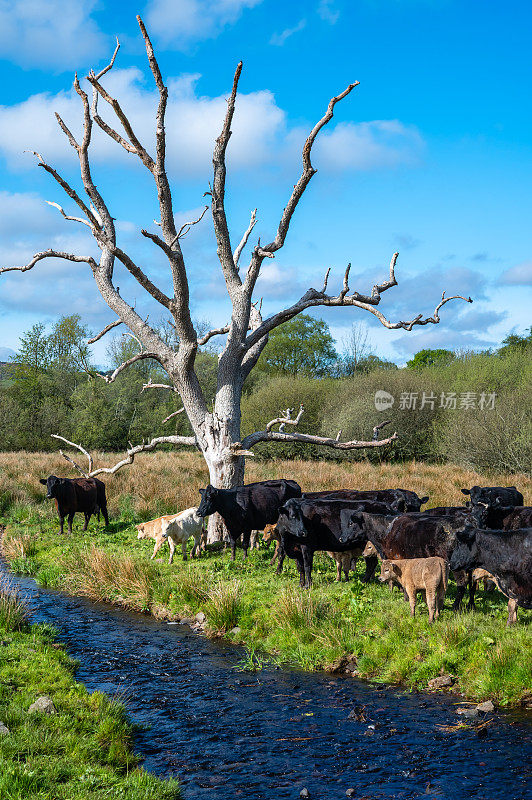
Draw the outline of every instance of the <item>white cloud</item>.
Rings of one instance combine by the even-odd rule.
[[[81,105],[74,90],[53,95],[47,93],[37,94],[16,105],[0,107],[0,149],[13,167],[26,168],[33,166],[32,158],[23,150],[37,150],[51,163],[73,163],[73,152],[57,125],[54,115],[56,110],[76,135],[80,137]],[[169,104],[166,118],[168,163],[185,175],[201,175],[210,171],[214,141],[220,130],[227,106],[225,94],[215,97],[201,96],[194,90],[198,75],[186,75],[168,80]],[[243,168],[266,161],[275,148],[274,143],[286,129],[285,112],[277,106],[272,92],[264,90],[238,96],[236,115],[228,158],[234,168]],[[145,86],[142,72],[132,68],[113,72],[105,83],[108,91],[119,99],[137,135],[149,151],[153,152],[155,108],[158,101],[154,90]],[[137,161],[94,125],[91,157],[95,161],[134,165]],[[108,105],[100,99],[99,112],[112,126],[120,127]]]
[[[318,15],[324,20],[333,25],[337,22],[340,16],[340,11],[335,8],[334,0],[321,0],[318,4],[317,11]]]
[[[77,67],[85,63],[93,64],[107,49],[106,38],[90,15],[96,4],[95,0],[70,0],[66,3],[61,0],[0,0],[0,57],[12,60],[24,68],[41,67],[50,67],[56,70],[61,70]]]
[[[58,112],[77,137],[81,134],[81,109],[79,99],[73,90],[53,94],[45,93],[37,94],[16,105],[0,107],[0,150],[12,168],[32,168],[35,161],[24,150],[38,150],[49,163],[75,166],[75,155],[56,123],[54,111]],[[168,165],[182,176],[206,178],[210,174],[214,141],[219,133],[226,110],[226,93],[213,97],[200,94],[197,90],[198,74],[186,74],[168,79],[169,99],[166,122]],[[358,170],[394,167],[401,163],[414,164],[423,148],[423,141],[417,129],[394,119],[358,123],[344,122],[322,132],[315,145],[314,161],[318,167],[334,170]],[[238,96],[231,140],[228,152],[229,168],[240,170],[267,164],[292,165],[300,160],[300,150],[310,128],[289,128],[285,111],[278,106],[271,91],[262,90]],[[136,133],[149,152],[154,152],[154,123],[157,95],[138,68],[112,71],[106,80],[106,89],[119,99]],[[119,166],[137,166],[137,160],[94,126],[91,160]],[[100,100],[100,114],[114,126],[120,127],[107,103]]]
[[[301,19],[294,27],[288,28],[284,30],[280,33],[272,35],[270,40],[270,44],[277,46],[283,46],[288,38],[304,29],[306,25],[306,19]]]
[[[158,39],[163,46],[179,49],[185,49],[190,45],[199,41],[215,37],[227,26],[237,22],[244,10],[259,5],[263,0],[150,0],[146,9],[145,15],[148,28]]]
[[[335,128],[323,131],[315,146],[315,161],[319,160],[324,168],[337,169],[349,169],[363,170],[384,167],[394,167],[402,163],[416,163],[423,148],[422,137],[415,126],[402,124],[399,120],[375,120],[375,121],[355,123],[349,122],[338,123]]]
[[[532,285],[532,260],[518,264],[502,273],[500,280],[501,283],[513,285],[524,285],[528,286]]]

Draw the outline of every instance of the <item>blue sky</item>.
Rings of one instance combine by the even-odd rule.
[[[330,289],[338,286],[348,261],[352,263],[351,288],[364,292],[386,275],[392,252],[400,251],[396,275],[400,284],[383,295],[381,310],[392,320],[431,314],[442,293],[472,295],[475,304],[450,303],[441,310],[442,323],[407,331],[388,331],[359,309],[318,309],[340,344],[354,322],[366,324],[376,352],[401,363],[422,347],[478,349],[497,345],[509,331],[521,332],[531,324],[532,250],[530,236],[532,168],[530,31],[532,16],[529,3],[455,0],[297,0],[149,0],[145,3],[73,0],[66,6],[58,0],[0,0],[0,51],[3,93],[0,110],[0,260],[3,266],[25,264],[35,252],[51,247],[98,254],[82,226],[67,222],[45,200],[71,205],[26,149],[36,150],[79,186],[74,155],[54,121],[54,109],[76,130],[80,119],[79,101],[71,89],[74,70],[82,75],[107,63],[118,34],[122,49],[104,84],[120,98],[148,149],[152,149],[154,91],[134,13],[141,12],[151,34],[170,93],[168,121],[169,165],[178,220],[189,220],[201,210],[210,175],[213,141],[219,130],[237,60],[245,61],[228,157],[227,207],[234,243],[239,240],[255,206],[259,220],[254,233],[269,242],[300,169],[300,149],[309,130],[322,115],[330,98],[355,79],[361,83],[336,109],[335,117],[316,144],[313,161],[318,170],[297,210],[287,242],[274,261],[267,260],[256,291],[267,313],[285,306],[322,281],[325,270],[331,266]],[[51,322],[61,314],[78,312],[94,332],[114,318],[96,292],[88,266],[44,260],[30,272],[0,276],[0,346],[16,348],[19,334],[37,321]],[[93,159],[95,179],[117,221],[122,246],[165,288],[170,278],[154,246],[139,234],[143,226],[155,231],[156,197],[146,169],[112,142],[96,135]],[[184,241],[194,317],[223,325],[230,313],[217,262],[208,214]],[[121,293],[156,320],[161,316],[126,274],[116,273]],[[105,340],[94,349],[97,361],[105,359]]]

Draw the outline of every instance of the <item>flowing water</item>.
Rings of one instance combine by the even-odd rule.
[[[53,623],[71,655],[80,662],[77,677],[90,691],[101,690],[124,701],[134,723],[140,726],[135,745],[146,769],[162,776],[174,775],[181,781],[185,800],[232,800],[238,796],[266,800],[295,799],[305,786],[314,800],[340,800],[353,787],[356,799],[441,798],[452,800],[531,800],[532,719],[524,713],[496,713],[494,723],[478,732],[472,729],[449,732],[441,728],[457,724],[456,700],[378,687],[347,677],[271,669],[246,674],[234,668],[243,657],[238,648],[196,635],[187,626],[167,623],[37,587],[32,580],[15,579],[30,597],[35,621]]]

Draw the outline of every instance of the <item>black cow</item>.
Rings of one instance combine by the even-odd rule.
[[[393,513],[388,504],[367,500],[363,501],[359,499],[351,500],[347,496],[350,490],[346,490],[330,495],[326,493],[304,493],[301,499],[308,501],[311,505],[324,509],[329,503],[329,509],[336,509],[340,514],[340,525],[344,511],[357,512],[365,511],[377,514]],[[285,556],[287,555],[297,560],[300,556],[300,564],[302,557],[299,544],[294,543],[290,553],[286,552],[284,548],[283,538],[278,524],[276,531],[279,543],[279,549],[276,557],[278,561],[276,572],[281,575]],[[375,571],[378,561],[376,556],[371,555],[364,558],[365,564],[365,573],[361,580],[366,583],[371,579]],[[325,550],[331,552],[343,552],[350,549],[342,547],[340,551],[336,548],[326,548],[320,546],[313,549],[318,550]],[[343,546],[342,538],[344,534],[341,529],[338,534],[339,540]],[[285,533],[295,534],[287,529],[285,524]]]
[[[532,528],[532,507],[522,506],[515,506],[517,507],[502,508],[506,512],[503,517],[501,528],[505,530],[515,530],[523,528]]]
[[[394,517],[389,515],[383,516],[364,513],[355,513],[344,523],[353,538],[358,530],[360,540],[371,541],[381,558],[396,559],[424,558],[438,556],[448,561],[456,545],[456,532],[464,527],[469,517],[459,509],[455,514],[439,516],[423,512],[406,514]],[[459,608],[467,586],[470,588],[469,607],[474,607],[474,595],[475,587],[470,574],[455,572],[454,576],[457,586],[456,598],[453,607],[455,611]]]
[[[45,479],[40,479],[40,483],[47,486],[46,499],[55,499],[60,520],[60,533],[63,534],[63,527],[65,515],[68,519],[68,533],[72,534],[72,524],[75,513],[80,512],[84,513],[85,519],[83,531],[86,531],[91,516],[101,510],[107,527],[109,523],[107,508],[105,484],[96,478],[62,478],[52,475]]]
[[[279,511],[279,520],[277,524],[277,531],[280,537],[283,553],[296,560],[296,564],[300,575],[300,586],[310,588],[312,581],[313,556],[316,551],[344,552],[351,550],[358,551],[361,556],[366,544],[366,540],[362,540],[357,530],[353,536],[347,528],[346,523],[354,512],[362,506],[377,506],[382,510],[382,504],[363,503],[356,501],[323,498],[311,499],[302,498],[289,500]]]
[[[532,528],[507,531],[484,530],[468,526],[457,533],[457,544],[450,559],[450,567],[454,570],[472,570],[476,568],[482,568],[495,577],[499,590],[509,598],[507,624],[510,625],[517,621],[517,606],[532,609]]]
[[[532,527],[532,507],[520,506],[505,506],[497,503],[492,506],[486,506],[482,504],[472,507],[472,522],[476,527],[488,529],[504,529],[506,530]]]
[[[218,489],[210,484],[204,489],[199,490],[202,497],[197,513],[202,518],[218,512],[226,525],[230,541],[231,551],[231,561],[235,560],[236,543],[241,534],[245,559],[249,546],[251,531],[264,529],[265,525],[276,523],[279,515],[279,508],[290,498],[301,497],[301,488],[294,480],[280,479],[253,483],[231,489]]]
[[[517,490],[515,486],[509,487],[486,487],[474,486],[469,489],[461,489],[462,494],[470,496],[470,505],[475,522],[478,527],[484,527],[497,528],[501,527],[502,520],[501,509],[503,507],[511,508],[515,506],[523,506],[524,500],[523,495]]]
[[[422,505],[429,500],[428,495],[420,499],[415,493],[408,490],[397,489],[360,490],[348,489],[342,489],[338,490],[327,490],[316,492],[305,493],[301,496],[306,499],[342,499],[351,500],[370,501],[387,504],[391,513],[397,513],[411,511],[419,511]]]

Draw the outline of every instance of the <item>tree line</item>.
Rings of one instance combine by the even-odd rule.
[[[298,431],[324,436],[335,436],[341,429],[343,439],[368,439],[375,424],[390,418],[389,430],[397,430],[400,438],[384,450],[361,453],[327,452],[315,445],[261,443],[254,450],[259,458],[310,458],[453,461],[474,467],[526,471],[532,468],[532,428],[530,402],[532,383],[532,328],[523,335],[510,334],[497,350],[480,353],[455,353],[447,349],[420,350],[403,368],[374,354],[365,328],[355,325],[338,350],[325,321],[302,314],[273,331],[256,368],[245,383],[242,406],[242,435],[260,429],[282,409],[306,406]],[[36,324],[21,337],[18,352],[11,362],[3,364],[0,376],[0,432],[3,450],[53,450],[58,446],[51,434],[56,432],[93,450],[120,451],[132,443],[164,434],[189,435],[191,430],[185,414],[174,414],[182,407],[176,391],[148,388],[153,384],[168,382],[158,362],[142,359],[108,385],[99,375],[87,343],[90,333],[76,314],[60,318],[49,331],[43,323]],[[199,353],[195,364],[202,388],[207,398],[215,397],[218,353],[205,347]],[[138,343],[130,335],[116,335],[107,348],[107,374],[139,351]],[[375,393],[381,391],[393,398],[393,403],[382,412],[375,407]],[[161,326],[161,335],[175,347],[175,330]]]

